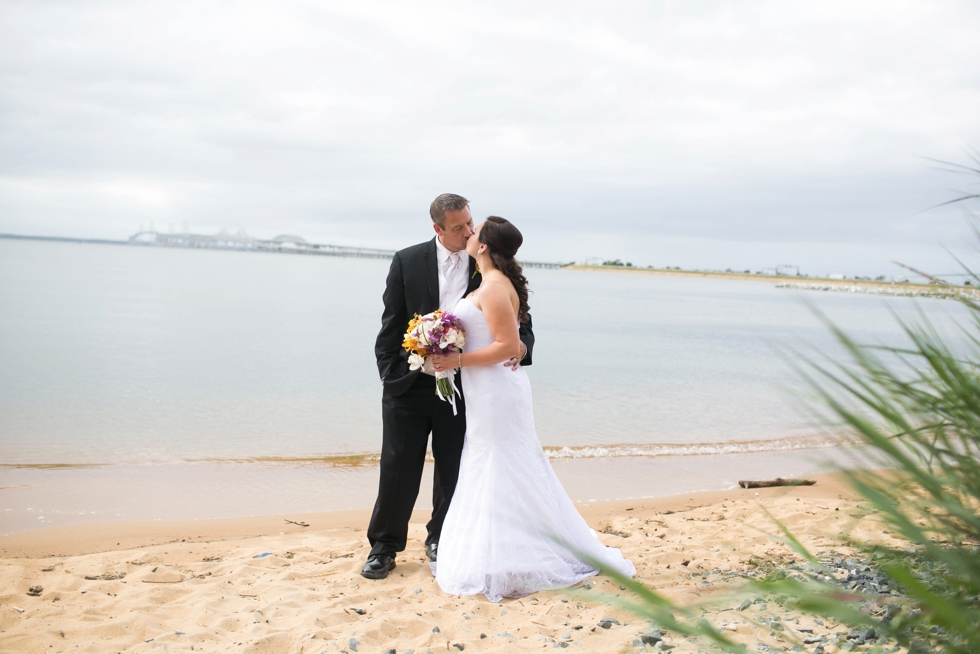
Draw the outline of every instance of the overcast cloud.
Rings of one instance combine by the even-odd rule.
[[[550,260],[618,257],[635,263],[743,269],[796,263],[808,273],[901,274],[892,258],[934,270],[953,269],[940,243],[959,251],[969,239],[961,208],[922,211],[970,188],[972,180],[933,170],[923,156],[965,163],[964,146],[980,146],[980,4],[970,2],[494,2],[4,2],[0,3],[0,232],[124,238],[152,220],[160,231],[187,221],[195,232],[243,228],[255,236],[297,233],[312,241],[397,248],[428,237],[427,204],[441,191],[469,196],[478,218],[492,213],[510,218],[525,232],[525,258]]]

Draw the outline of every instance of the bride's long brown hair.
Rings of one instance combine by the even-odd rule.
[[[522,273],[522,267],[514,258],[523,241],[523,237],[520,231],[511,223],[502,217],[494,216],[488,216],[479,234],[479,242],[487,246],[490,258],[494,266],[508,277],[517,292],[520,304],[518,316],[519,323],[526,323],[530,320],[529,313],[527,279]]]

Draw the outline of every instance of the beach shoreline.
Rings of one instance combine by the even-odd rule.
[[[623,592],[603,575],[573,591],[546,591],[493,604],[482,597],[462,598],[442,594],[429,571],[423,550],[427,511],[416,511],[410,524],[409,543],[388,579],[369,582],[358,575],[369,548],[364,532],[370,511],[359,510],[224,520],[109,523],[50,528],[0,537],[0,640],[0,652],[80,652],[181,650],[264,652],[426,652],[444,651],[458,643],[468,651],[497,652],[575,646],[589,652],[627,652],[651,625],[599,598]],[[847,531],[860,541],[896,542],[849,487],[842,473],[810,475],[816,485],[700,492],[658,498],[582,504],[577,508],[604,544],[618,548],[637,565],[638,579],[674,601],[688,603],[714,596],[721,604],[707,609],[706,618],[725,622],[736,641],[784,646],[791,634],[758,628],[758,618],[770,609],[764,604],[733,612],[734,589],[763,565],[787,565],[795,557],[775,536],[777,518],[814,552],[854,552],[838,536]],[[668,632],[663,635],[677,654],[697,651],[705,645]],[[780,618],[802,628],[813,621],[779,606]],[[832,636],[843,627],[830,621],[811,627]],[[608,616],[619,622],[608,629],[596,625]],[[29,595],[30,587],[42,588],[37,597]]]
[[[795,283],[812,285],[846,287],[850,286],[871,289],[902,289],[910,292],[935,293],[945,288],[949,288],[963,293],[978,294],[978,290],[969,286],[947,286],[909,282],[897,282],[847,278],[843,279],[834,278],[787,275],[758,274],[739,272],[688,270],[677,270],[665,268],[649,268],[626,266],[600,266],[577,264],[563,266],[563,270],[641,274],[661,276],[777,283]]]
[[[76,556],[150,547],[173,542],[215,542],[304,533],[313,533],[347,529],[365,531],[371,514],[371,509],[355,509],[248,517],[195,520],[147,520],[113,521],[41,528],[14,534],[0,535],[0,558],[24,558],[35,559]],[[630,511],[660,513],[676,513],[743,498],[778,497],[791,493],[798,497],[820,497],[829,494],[857,498],[844,482],[840,472],[827,472],[806,476],[819,482],[813,486],[790,486],[746,490],[739,487],[720,490],[700,491],[657,497],[576,503],[576,507],[589,524],[598,531],[605,527],[604,520]],[[430,508],[415,508],[410,523],[423,526],[429,519]]]
[[[218,519],[245,519],[288,514],[303,515],[372,509],[377,490],[380,471],[377,465],[348,466],[236,461],[103,466],[6,468],[0,471],[0,536],[75,525],[112,523],[204,521]],[[791,449],[677,454],[658,456],[601,456],[554,458],[550,463],[572,500],[578,504],[671,496],[689,492],[731,489],[740,479],[790,477],[867,464],[856,449],[843,446],[800,449],[790,442]],[[415,509],[423,512],[431,508],[432,463],[426,463]]]

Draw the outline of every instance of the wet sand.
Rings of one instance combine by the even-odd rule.
[[[269,463],[202,462],[198,463],[154,465],[0,469],[0,535],[54,526],[81,525],[116,521],[183,520],[205,520],[372,508],[376,496],[379,470],[376,463],[358,466]],[[815,449],[679,456],[577,458],[552,460],[552,465],[571,498],[578,503],[661,497],[690,492],[733,488],[739,479],[799,476],[828,470],[828,466],[854,465],[857,452],[844,448],[819,448]],[[427,465],[415,509],[431,509],[431,465]]]

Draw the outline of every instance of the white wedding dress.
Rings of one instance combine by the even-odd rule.
[[[437,562],[429,564],[442,591],[455,595],[483,594],[491,601],[528,595],[537,591],[571,586],[598,571],[580,558],[584,555],[629,577],[635,576],[635,566],[616,549],[603,546],[581,517],[555,475],[539,443],[534,425],[530,384],[526,372],[499,365],[462,368],[462,382],[465,395],[467,428],[461,457],[459,479],[440,536]],[[453,312],[462,322],[466,337],[464,351],[474,351],[495,341],[482,311],[468,298],[462,299]]]

